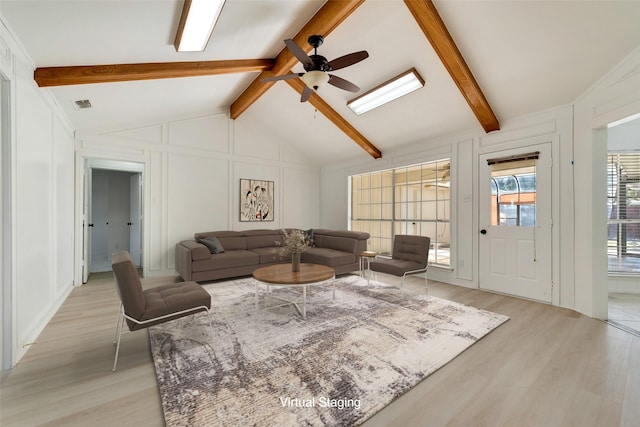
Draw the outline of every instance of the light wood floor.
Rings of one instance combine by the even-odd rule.
[[[640,335],[640,294],[618,293],[610,293],[608,300],[608,320],[613,323],[629,330],[637,335]]]
[[[500,295],[438,283],[430,282],[430,294],[511,316],[511,320],[504,324],[366,422],[365,426],[632,426],[640,424],[640,338],[597,320],[585,317],[569,310]],[[81,288],[76,288],[29,351],[9,374],[4,372],[0,398],[0,426],[62,425],[67,426],[159,426],[164,423],[146,330],[124,334],[118,368],[114,374],[111,370],[114,348],[112,344],[118,301],[111,275],[100,275]],[[423,281],[413,278],[408,285],[419,291]],[[380,275],[380,280],[391,281],[389,277]],[[160,280],[155,279],[148,284],[157,284]]]

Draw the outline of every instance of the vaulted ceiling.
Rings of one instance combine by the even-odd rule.
[[[33,60],[43,90],[51,91],[77,130],[119,129],[198,115],[229,113],[235,120],[252,122],[322,165],[347,158],[373,159],[393,148],[468,129],[491,131],[512,118],[572,102],[640,44],[640,1],[505,1],[459,0],[455,1],[401,0],[332,1],[302,0],[228,0],[205,53],[176,53],[173,42],[183,4],[182,0],[29,0],[1,0],[0,11]],[[354,95],[328,85],[307,103],[299,103],[300,80],[264,84],[258,76],[304,70],[284,48],[283,39],[296,37],[299,45],[304,46],[309,31],[327,36],[318,52],[330,59],[359,50],[368,50],[370,58],[334,73],[367,90],[414,66],[426,81],[424,88],[358,117],[345,106]],[[59,71],[67,78],[79,71],[80,80],[45,82],[44,76]],[[89,99],[93,107],[88,110],[75,110],[74,100]],[[126,63],[123,67],[47,69],[51,67],[94,66]],[[119,81],[107,83],[87,83],[89,78],[104,78],[116,76]],[[172,78],[156,79],[158,73],[168,73]]]

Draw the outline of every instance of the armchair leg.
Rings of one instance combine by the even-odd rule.
[[[121,339],[122,330],[124,322],[124,313],[121,313],[121,314],[118,320],[117,337],[116,349],[115,353],[114,362],[113,366],[112,371],[115,371],[117,366],[117,362],[118,358]]]
[[[116,344],[118,338],[119,330],[121,326],[121,323],[123,320],[122,312],[123,308],[122,304],[121,304],[118,311],[117,319],[117,323],[114,337],[113,344]]]

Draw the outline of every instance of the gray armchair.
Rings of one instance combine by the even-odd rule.
[[[401,289],[403,292],[404,279],[406,275],[420,273],[424,273],[425,283],[425,291],[428,292],[428,287],[426,273],[428,265],[428,256],[430,244],[430,237],[410,235],[395,235],[391,258],[378,257],[370,263],[370,270],[393,275],[401,277]]]
[[[113,370],[116,371],[121,336],[125,321],[130,331],[134,331],[203,311],[207,312],[211,337],[213,341],[213,334],[209,312],[211,305],[211,297],[208,292],[195,282],[189,282],[173,283],[144,290],[136,269],[135,264],[129,252],[124,251],[112,254],[112,265],[117,284],[118,294],[121,300],[120,313],[119,313],[114,344],[117,342]]]

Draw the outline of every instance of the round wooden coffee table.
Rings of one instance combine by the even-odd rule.
[[[259,284],[264,282],[267,286],[267,293],[271,298],[278,299],[294,306],[300,314],[306,321],[306,308],[307,300],[306,296],[307,286],[312,285],[321,284],[328,280],[335,277],[335,269],[323,265],[308,263],[300,263],[300,271],[293,273],[291,263],[285,263],[283,264],[275,264],[259,268],[253,272],[253,276],[256,280],[255,291],[255,305],[257,310],[258,302]],[[281,286],[301,286],[303,291],[302,300],[302,311],[299,306],[299,301],[293,301],[270,295],[270,285]],[[335,280],[333,283],[333,298],[335,301]]]

